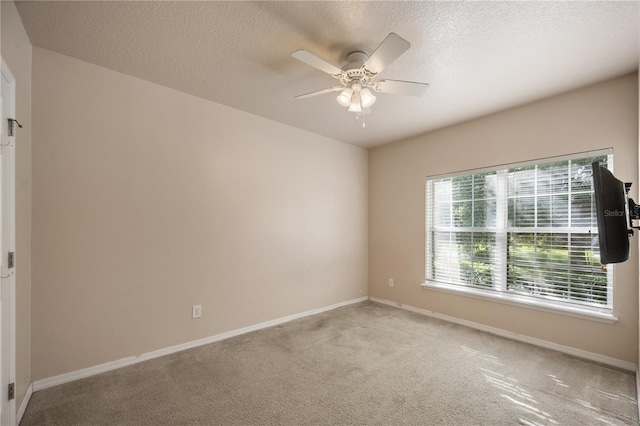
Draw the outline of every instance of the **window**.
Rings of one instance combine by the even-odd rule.
[[[612,154],[607,150],[502,167],[428,178],[426,184],[426,286],[442,286],[463,291],[474,290],[475,294],[498,295],[503,300],[512,300],[540,306],[567,307],[612,315],[612,274],[604,269],[600,263],[591,164],[594,160],[612,167]]]

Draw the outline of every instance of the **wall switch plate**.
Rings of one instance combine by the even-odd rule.
[[[201,305],[194,305],[192,308],[192,318],[199,318],[201,317],[202,309]]]
[[[390,287],[394,287],[394,280],[392,279],[388,279],[388,286]]]

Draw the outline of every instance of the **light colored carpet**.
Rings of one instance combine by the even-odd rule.
[[[362,425],[633,425],[638,422],[634,375],[555,352],[376,303],[366,302],[171,355],[34,393],[22,421],[22,425]]]

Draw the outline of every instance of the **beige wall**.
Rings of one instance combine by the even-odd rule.
[[[16,118],[24,125],[23,129],[18,130],[16,138],[16,207],[16,358],[16,401],[19,408],[31,380],[31,311],[30,307],[31,291],[31,96],[31,46],[13,2],[1,1],[1,54],[16,79]]]
[[[33,48],[33,197],[32,372],[34,381],[352,299],[367,295],[367,151],[226,107],[42,49]],[[202,319],[191,319],[191,306],[202,304]],[[211,84],[220,84],[212,75]]]
[[[424,280],[424,182],[426,176],[610,147],[614,148],[615,174],[623,180],[636,182],[638,175],[638,77],[636,73],[437,131],[401,142],[381,146],[370,151],[369,186],[369,295],[444,314],[513,332],[635,363],[638,350],[638,235],[633,239],[631,260],[614,267],[614,312],[620,320],[612,325],[423,289],[419,286]],[[387,286],[387,278],[395,278],[394,289]],[[634,183],[633,194],[637,194],[638,183]]]

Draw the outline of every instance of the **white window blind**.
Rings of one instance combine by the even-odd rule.
[[[607,312],[612,310],[611,273],[604,270],[600,264],[591,163],[597,161],[611,168],[613,156],[609,150],[531,162],[430,178],[426,182],[426,281],[454,286],[462,286],[494,292],[570,304]]]

